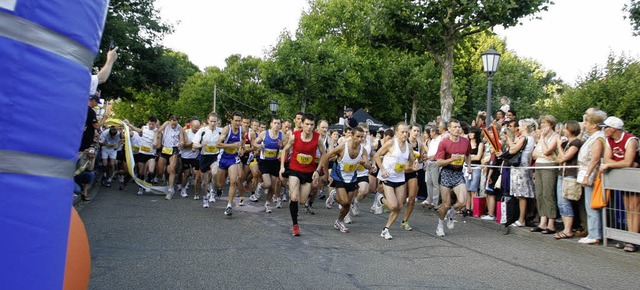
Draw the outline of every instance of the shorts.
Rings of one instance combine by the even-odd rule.
[[[116,156],[116,160],[123,162],[125,161],[125,157],[124,150],[118,150]]]
[[[418,175],[417,177],[417,172],[412,172],[408,173],[404,173],[405,177],[405,182],[407,182],[411,179],[417,179]]]
[[[149,155],[140,153],[135,155],[135,159],[137,163],[146,163],[148,160],[155,159],[155,156],[153,155]]]
[[[280,161],[276,160],[265,160],[259,159],[261,160],[258,160],[259,171],[264,175],[265,174],[269,174],[269,175],[278,177],[279,175],[280,165]]]
[[[300,185],[306,184],[307,183],[311,183],[312,181],[313,172],[309,173],[303,173],[293,170],[288,170],[288,172],[287,172],[289,177],[297,177],[300,181]]]
[[[199,162],[199,170],[204,173],[209,171],[211,169],[211,165],[215,163],[218,159],[218,154],[213,154],[215,155],[200,155]]]
[[[240,164],[240,158],[236,156],[237,157],[224,157],[220,158],[218,166],[220,170],[227,170],[232,166],[236,164]]]
[[[477,192],[479,189],[481,175],[482,169],[478,167],[474,167],[468,179],[466,179],[466,184],[468,192],[469,191]]]
[[[166,154],[162,153],[162,149],[158,149],[160,150],[161,157],[167,160],[168,160],[173,156],[177,155],[179,152],[178,147],[173,147],[173,150],[171,155]]]
[[[241,157],[240,158],[241,163],[244,165],[246,164],[247,165],[249,164],[249,160],[250,156],[248,153],[246,154]]]
[[[388,186],[394,188],[394,189],[402,186],[405,185],[405,182],[396,182],[386,181],[382,181],[382,183],[386,186]]]
[[[182,168],[185,170],[192,168],[196,170],[200,170],[198,158],[182,158]]]
[[[103,147],[101,151],[101,155],[102,159],[113,159],[115,160],[117,156],[117,151],[114,149],[109,149],[105,147]]]
[[[289,162],[285,162],[284,164],[284,168],[285,170],[282,175],[283,178],[288,178],[290,174],[289,166]],[[275,176],[278,176],[279,174],[279,168],[278,170],[278,175]]]
[[[251,166],[258,165],[258,160],[257,158],[253,158],[253,160],[248,164]]]
[[[356,180],[356,181],[358,184],[362,182],[364,182],[369,183],[369,179],[368,175],[366,176],[358,176]]]
[[[331,183],[330,187],[340,188],[344,188],[347,192],[353,192],[358,190],[359,188],[358,184],[356,183],[346,183],[339,181],[335,180]]]
[[[452,189],[462,184],[462,185],[466,185],[466,183],[463,172],[460,170],[454,170],[446,168],[442,168],[440,175],[439,184],[442,186]]]

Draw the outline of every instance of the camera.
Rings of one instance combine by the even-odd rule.
[[[115,44],[114,41],[111,41],[109,46],[109,50],[113,50],[115,48]]]

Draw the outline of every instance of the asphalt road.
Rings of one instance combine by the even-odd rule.
[[[315,215],[307,215],[301,210],[299,220],[302,236],[291,237],[291,221],[288,208],[276,209],[270,214],[262,213],[262,201],[235,208],[232,219],[223,215],[225,201],[219,201],[207,209],[202,208],[201,201],[178,197],[168,201],[157,195],[136,196],[136,186],[129,185],[128,190],[120,191],[115,188],[99,188],[90,202],[80,204],[79,211],[88,233],[91,250],[92,266],[90,289],[413,289],[449,288],[454,289],[574,289],[578,288],[601,289],[637,289],[640,267],[640,255],[601,246],[579,245],[576,239],[555,241],[552,237],[530,233],[524,229],[515,229],[506,236],[497,231],[494,223],[458,216],[455,230],[446,230],[446,238],[435,237],[436,212],[417,207],[410,219],[413,231],[401,231],[398,221],[391,230],[394,239],[388,241],[379,236],[386,219],[386,214],[374,215],[368,212],[373,197],[366,198],[361,206],[362,212],[349,227],[350,233],[339,233],[332,226],[338,212],[337,207],[325,210],[323,201],[315,204]]]

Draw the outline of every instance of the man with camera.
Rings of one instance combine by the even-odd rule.
[[[89,147],[83,151],[80,155],[78,160],[76,164],[76,170],[74,174],[74,180],[76,184],[79,188],[81,192],[81,197],[83,201],[89,201],[88,189],[93,182],[95,175],[94,169],[95,163],[95,147]]]

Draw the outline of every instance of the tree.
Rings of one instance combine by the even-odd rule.
[[[377,29],[373,36],[373,42],[378,45],[389,45],[412,51],[427,51],[441,67],[440,101],[442,118],[446,119],[450,118],[454,101],[452,93],[453,81],[454,51],[459,42],[467,37],[487,30],[498,25],[509,27],[518,24],[521,18],[533,15],[542,10],[546,10],[551,1],[547,0],[512,1],[495,0],[489,1],[470,1],[448,0],[435,1],[421,0],[410,1],[400,0],[380,0],[380,8],[376,15],[379,20]]]
[[[627,17],[630,21],[633,29],[634,30],[633,35],[636,36],[640,35],[640,2],[636,0],[630,0],[630,4],[625,4],[623,10],[628,14],[624,16],[625,20]]]

